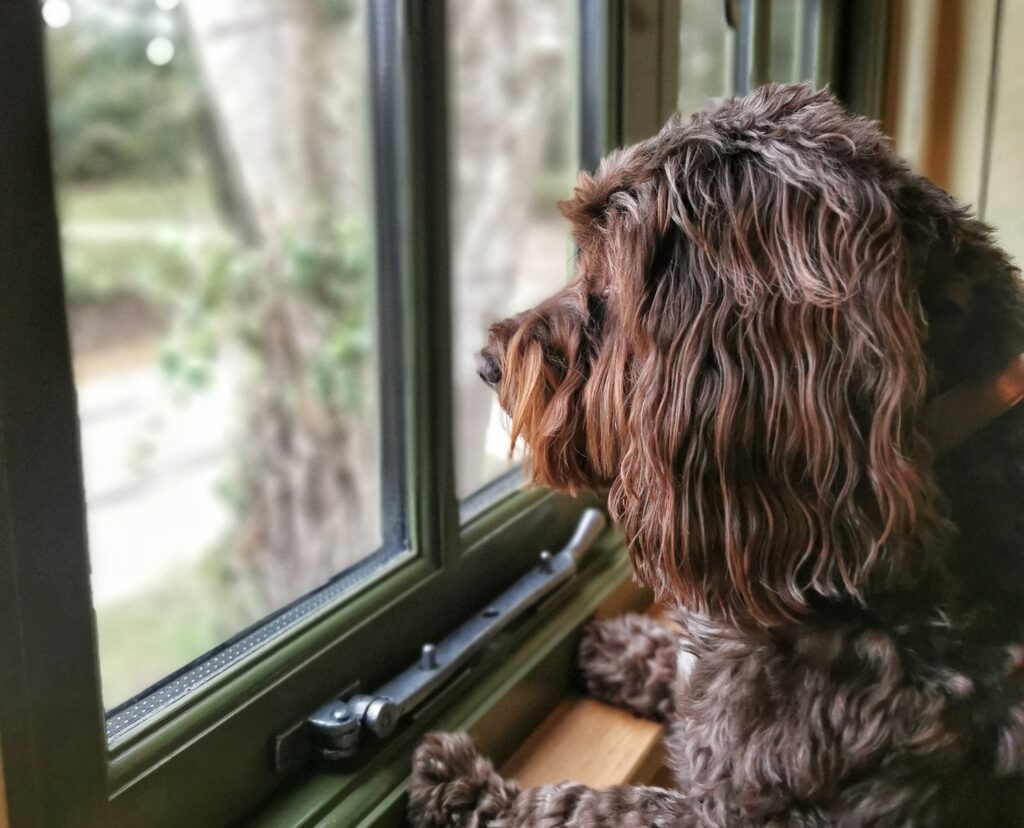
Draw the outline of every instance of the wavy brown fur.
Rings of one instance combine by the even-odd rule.
[[[990,230],[928,181],[912,174],[873,123],[847,115],[833,98],[804,86],[771,86],[685,121],[673,120],[654,138],[610,156],[563,207],[580,246],[578,275],[567,287],[532,310],[494,326],[487,352],[500,369],[499,398],[512,420],[512,437],[530,445],[534,481],[565,490],[606,489],[640,577],[680,611],[681,647],[696,659],[692,671],[677,677],[673,704],[668,698],[664,633],[624,621],[589,631],[582,656],[589,685],[601,697],[653,718],[672,710],[669,748],[680,792],[595,792],[571,786],[520,793],[494,825],[1024,825],[1024,710],[1021,684],[1010,655],[1020,635],[1024,566],[1024,408],[1013,411],[937,463],[921,415],[928,398],[960,381],[990,377],[1024,349],[1024,294],[1019,273],[992,240]],[[444,813],[412,808],[420,824],[444,824]],[[421,798],[424,778],[414,775],[413,790]]]
[[[677,676],[678,635],[652,619],[638,614],[627,615],[590,624],[584,629],[579,648],[579,660],[584,674],[587,691],[593,696],[630,711],[640,717],[656,721],[668,721],[673,709],[673,689]]]

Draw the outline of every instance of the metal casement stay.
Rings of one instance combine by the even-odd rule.
[[[275,766],[278,771],[285,772],[313,755],[329,760],[345,759],[355,756],[367,732],[379,741],[391,736],[404,716],[414,711],[451,681],[469,661],[497,635],[559,587],[573,578],[581,562],[606,525],[606,518],[599,510],[591,508],[584,511],[570,540],[559,553],[541,552],[537,566],[524,575],[507,590],[439,642],[424,642],[419,660],[371,694],[342,695],[319,707],[306,719],[276,737],[274,747]]]

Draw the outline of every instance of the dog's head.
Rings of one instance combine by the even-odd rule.
[[[563,490],[608,489],[611,509],[624,528],[638,573],[659,593],[712,616],[771,626],[800,615],[814,597],[857,597],[876,584],[909,586],[940,569],[945,526],[931,472],[931,449],[922,421],[923,403],[945,384],[994,373],[1024,344],[1019,279],[986,230],[933,185],[911,173],[873,123],[848,115],[832,97],[803,86],[771,86],[686,121],[672,120],[656,137],[606,158],[595,175],[582,174],[573,198],[562,204],[579,246],[578,273],[564,289],[529,311],[494,325],[480,367],[510,417],[512,438],[527,441],[535,481]]]

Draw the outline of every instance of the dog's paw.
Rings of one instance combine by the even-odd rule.
[[[593,622],[584,629],[579,651],[579,663],[589,693],[597,699],[628,710],[639,716],[664,722],[671,714],[673,707],[673,688],[677,674],[677,638],[669,629],[644,615],[628,614],[622,617]]]
[[[410,821],[417,828],[447,828],[451,826],[484,826],[492,823],[510,808],[519,791],[518,786],[498,775],[491,762],[481,755],[467,735],[458,733],[433,733],[427,735],[413,755],[409,805]]]

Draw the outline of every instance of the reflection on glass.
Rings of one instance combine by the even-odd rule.
[[[364,19],[358,0],[215,0],[47,0],[40,10],[47,27],[53,127],[67,294],[81,421],[90,549],[105,703],[113,707],[380,546],[378,438],[366,135]]]
[[[710,99],[731,95],[731,60],[732,38],[721,3],[704,0],[680,0],[680,52],[678,110],[685,115],[704,108]]]
[[[492,322],[533,305],[560,287],[567,277],[572,250],[555,202],[570,195],[576,172],[576,99],[572,80],[575,63],[574,0],[538,0],[516,5],[500,0],[452,0],[449,4],[452,126],[454,133],[452,169],[454,200],[452,214],[453,247],[455,424],[458,495],[463,498],[509,467],[507,435],[493,393],[477,378],[475,357]]]

